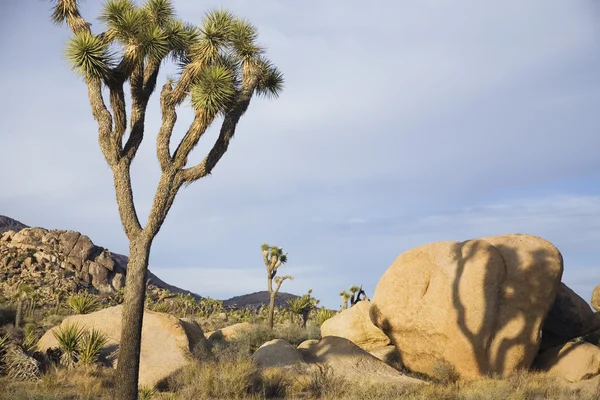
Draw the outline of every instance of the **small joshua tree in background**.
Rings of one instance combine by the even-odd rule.
[[[287,253],[284,254],[282,247],[271,246],[267,244],[263,244],[261,247],[264,262],[266,267],[268,280],[269,303],[268,314],[268,326],[272,329],[274,324],[273,320],[275,301],[276,296],[284,280],[288,279],[293,280],[293,276],[282,276],[284,277],[277,276],[278,268],[283,264],[287,262]],[[273,287],[273,282],[275,282],[275,287]]]
[[[350,299],[351,295],[351,294],[346,291],[342,290],[339,295],[341,296],[342,302],[341,309],[344,310],[348,308],[348,300]]]
[[[351,294],[350,299],[350,307],[354,306],[357,302],[365,300],[367,301],[369,300],[361,285],[360,287],[356,286],[350,286],[349,290]]]

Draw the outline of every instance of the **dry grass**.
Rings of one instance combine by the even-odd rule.
[[[373,385],[366,383],[350,382],[343,379],[343,371],[336,374],[326,366],[315,366],[304,369],[295,368],[258,371],[247,352],[236,352],[231,349],[217,348],[208,360],[190,365],[166,382],[162,393],[151,394],[146,399],[167,400],[237,399],[244,400],[275,399],[321,399],[326,400],[349,399],[372,400],[431,400],[558,400],[566,399],[597,400],[600,387],[593,391],[579,392],[551,377],[539,373],[521,372],[502,380],[487,378],[471,382],[435,382],[425,385]],[[3,389],[0,393],[0,399],[23,400],[27,399],[46,400],[96,400],[113,399],[110,393],[112,370],[100,368],[76,368],[69,372],[63,369],[52,370],[37,382],[13,382],[5,378],[0,380]]]
[[[0,379],[0,385],[3,389],[0,393],[0,399],[5,400],[102,400],[113,399],[110,389],[112,386],[112,370],[104,368],[93,368],[77,368],[71,371],[67,371],[64,369],[53,369],[45,374],[41,379],[35,382],[16,382],[6,378]]]

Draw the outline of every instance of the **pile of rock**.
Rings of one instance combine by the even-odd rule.
[[[397,353],[387,353],[391,358],[396,357],[396,365],[402,365],[409,370],[437,378],[451,368],[463,379],[474,379],[486,375],[507,376],[518,369],[534,369],[547,371],[573,382],[600,375],[600,349],[596,343],[573,343],[575,339],[600,330],[600,314],[594,313],[588,304],[562,282],[563,259],[559,251],[549,242],[536,236],[515,234],[477,239],[464,242],[439,242],[418,247],[401,254],[383,275],[376,288],[372,303],[363,302],[339,314],[322,325],[322,335],[345,337],[369,352],[385,344],[385,339],[391,340]],[[600,309],[600,285],[594,292],[592,303],[596,310]]]
[[[6,293],[13,291],[21,284],[26,284],[32,287],[38,295],[41,304],[54,301],[54,295],[59,289],[70,293],[85,289],[93,292],[109,294],[117,292],[125,284],[125,268],[104,248],[94,245],[88,237],[77,232],[60,230],[48,230],[41,228],[25,228],[18,232],[8,231],[0,235],[0,288]]]

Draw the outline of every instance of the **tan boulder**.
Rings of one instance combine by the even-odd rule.
[[[298,350],[293,345],[282,339],[275,339],[265,343],[259,348],[255,352],[252,357],[256,364],[261,368],[286,367],[292,366],[304,363]]]
[[[553,347],[566,343],[572,339],[583,336],[600,329],[600,318],[596,318],[595,314],[587,302],[567,286],[563,283],[560,283],[554,303],[543,324],[542,339],[540,350],[544,350]]]
[[[594,310],[600,312],[600,285],[599,285],[594,288],[592,295],[591,304]]]
[[[399,352],[394,345],[388,345],[382,347],[373,349],[369,351],[369,353],[392,367],[397,370],[402,370],[403,366],[400,353]]]
[[[217,330],[211,333],[208,337],[209,340],[222,340],[229,341],[234,339],[247,332],[252,329],[253,325],[247,322],[243,322],[241,323],[237,323],[233,325]]]
[[[364,383],[377,384],[422,384],[424,381],[406,376],[343,337],[328,336],[315,343],[309,345],[305,348],[298,349],[305,362],[311,365],[326,365],[333,371],[334,375],[348,380],[356,384]]]
[[[311,346],[319,342],[319,340],[315,339],[309,339],[304,341],[297,346],[297,349],[307,349]]]
[[[562,254],[549,242],[536,236],[515,234],[458,242],[441,242],[424,245],[401,254],[388,269],[378,283],[372,302],[371,319],[394,343],[401,354],[404,365],[411,370],[437,377],[440,366],[450,365],[466,380],[490,373],[505,376],[518,369],[530,367],[538,351],[541,326],[554,301],[563,270]]]
[[[334,336],[346,338],[363,349],[369,351],[373,349],[388,345],[391,343],[389,338],[377,327],[371,321],[369,311],[372,304],[368,301],[360,301],[353,306],[337,314],[323,323],[320,328],[322,337],[329,336]]]
[[[190,338],[199,338],[203,336],[202,331],[197,324],[183,323],[177,318],[169,314],[160,313],[146,310],[143,319],[139,380],[140,386],[153,386],[167,378],[190,362],[188,355],[192,348]],[[104,350],[104,358],[116,368],[121,331],[121,320],[122,306],[121,305],[82,315],[76,315],[68,317],[61,323],[60,328],[69,325],[77,325],[86,329],[98,329],[107,336],[109,340]],[[59,328],[54,327],[43,335],[38,344],[38,349],[43,352],[50,348],[57,348],[58,344],[52,332]]]
[[[569,343],[549,349],[539,354],[534,365],[536,369],[547,372],[549,374],[566,379],[571,382],[577,382],[595,377],[600,374],[600,348],[590,343],[584,342],[569,342]]]

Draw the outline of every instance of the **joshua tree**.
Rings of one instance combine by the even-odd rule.
[[[357,302],[365,300],[369,300],[361,285],[360,287],[356,286],[350,286],[349,290],[351,294],[350,299],[350,307],[354,306]]]
[[[21,325],[23,318],[25,302],[34,292],[32,287],[26,284],[21,283],[18,287],[16,291],[12,297],[17,301],[17,306],[15,318],[15,327],[19,327]]]
[[[264,262],[266,267],[268,280],[269,305],[268,312],[268,323],[270,328],[272,329],[274,324],[273,320],[275,301],[276,296],[284,280],[288,279],[293,280],[293,276],[276,276],[279,267],[283,264],[287,262],[287,253],[284,254],[282,247],[271,246],[267,244],[263,244],[261,247]],[[275,282],[275,288],[273,288],[273,282]]]
[[[88,96],[93,116],[98,126],[98,141],[104,157],[112,171],[119,213],[129,244],[129,257],[123,306],[123,318],[115,398],[127,400],[137,399],[142,319],[145,300],[145,287],[150,248],[166,217],[180,188],[209,175],[227,150],[239,122],[254,95],[278,97],[283,85],[283,76],[264,55],[264,50],[256,44],[257,31],[250,23],[224,11],[212,11],[206,14],[200,27],[187,24],[178,19],[170,0],[148,0],[141,6],[130,0],[107,0],[99,17],[107,30],[100,33],[92,32],[90,23],[82,17],[77,0],[54,0],[52,19],[57,24],[66,23],[73,35],[67,46],[66,55],[87,86]],[[143,227],[140,222],[134,202],[130,169],[145,134],[145,119],[148,102],[156,87],[160,68],[165,60],[172,60],[180,67],[177,77],[168,79],[160,91],[162,122],[156,138],[156,148],[161,174],[147,222]],[[188,166],[188,156],[217,117],[221,117],[220,133],[213,146],[199,164]],[[173,153],[170,138],[177,118],[177,109],[189,98],[195,117]],[[127,115],[125,91],[130,88],[131,110]],[[104,95],[108,94],[108,107],[105,102]]]
[[[342,290],[339,295],[341,296],[342,302],[342,307],[341,305],[342,310],[344,310],[348,308],[348,300],[350,299],[351,295],[351,294],[346,291]]]

